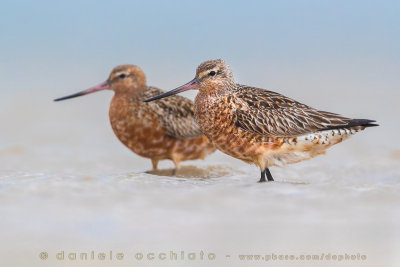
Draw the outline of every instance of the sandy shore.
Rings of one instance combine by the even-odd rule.
[[[352,266],[390,266],[399,261],[400,239],[399,224],[400,156],[396,147],[369,145],[370,141],[380,137],[382,128],[370,129],[331,149],[327,155],[299,164],[271,170],[277,182],[262,184],[255,183],[259,177],[258,169],[217,152],[204,161],[185,162],[175,177],[171,176],[172,162],[160,163],[161,171],[154,173],[146,173],[151,167],[150,161],[131,154],[113,135],[107,121],[107,100],[103,96],[94,96],[93,106],[85,107],[81,101],[59,104],[48,102],[39,105],[23,99],[4,105],[13,116],[1,115],[7,126],[3,131],[0,152],[0,218],[2,260],[11,266],[55,266],[74,261],[70,266],[97,266],[107,260],[106,266],[259,266],[279,262],[279,266],[321,266],[317,260],[307,260],[306,255],[318,255],[334,267],[333,256],[356,255]],[[262,260],[246,260],[240,259],[240,255],[262,255]],[[273,259],[273,255],[293,255],[294,259]],[[116,258],[118,253],[125,255],[122,260]],[[81,260],[85,252],[89,260]],[[342,265],[350,266],[343,258]]]

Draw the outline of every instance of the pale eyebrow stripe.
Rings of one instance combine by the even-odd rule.
[[[204,76],[208,75],[209,72],[214,71],[217,73],[218,72],[214,67],[213,69],[202,71],[199,75],[200,78],[204,77]]]
[[[114,75],[118,76],[122,74],[125,74],[125,71],[121,71],[119,72],[118,72]],[[126,73],[126,75],[127,75],[127,74]]]

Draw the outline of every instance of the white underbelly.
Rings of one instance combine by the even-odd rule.
[[[338,129],[322,131],[299,136],[295,140],[291,140],[284,144],[278,149],[271,151],[267,151],[263,156],[265,167],[274,166],[282,166],[286,164],[296,163],[301,161],[306,160],[321,154],[324,154],[326,150],[333,145],[341,142],[361,130],[362,129]]]

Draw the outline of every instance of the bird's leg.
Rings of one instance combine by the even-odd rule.
[[[178,167],[179,167],[180,160],[178,158],[174,158],[173,161],[175,167],[172,172],[172,175],[175,176],[177,172]]]
[[[265,168],[261,173],[261,177],[259,181],[260,183],[262,182],[266,182],[267,180],[270,181],[274,181],[274,180],[268,168]],[[266,181],[266,177],[267,175],[267,179]]]
[[[268,168],[267,168],[263,171],[265,171],[268,181],[274,181],[274,180]]]
[[[153,171],[157,170],[159,160],[155,159],[151,159],[153,170]]]
[[[259,183],[264,182],[266,182],[265,175],[266,169],[264,169],[261,173],[261,177],[259,181]]]

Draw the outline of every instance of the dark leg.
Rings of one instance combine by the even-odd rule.
[[[268,181],[274,181],[274,180],[268,168],[265,169],[265,170],[267,177]]]
[[[266,170],[265,168],[261,173],[261,179],[260,177],[259,183],[264,182],[266,182],[265,176]]]
[[[259,181],[261,184],[261,182],[265,182],[267,181],[265,177],[267,176],[268,181],[274,181],[274,180],[268,168],[265,168],[261,173],[261,177]]]

